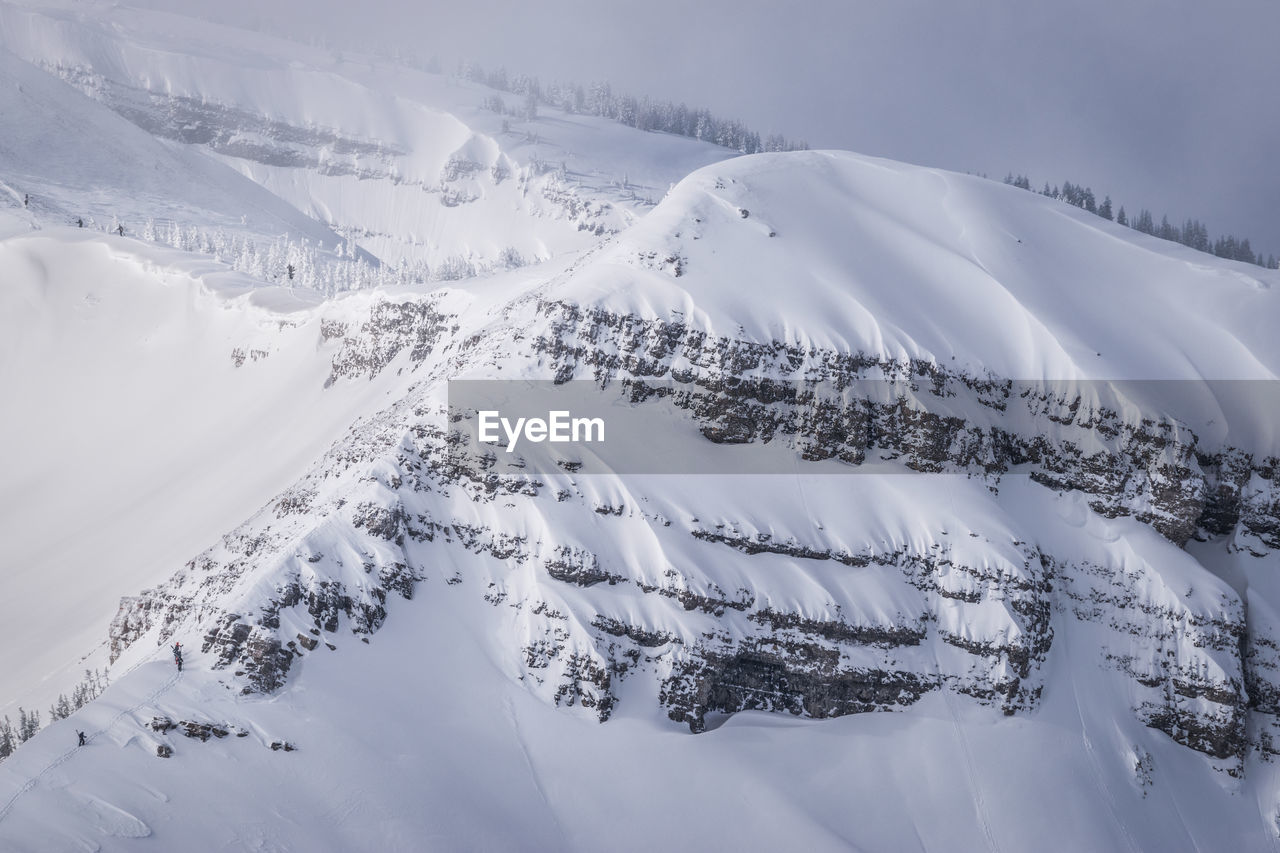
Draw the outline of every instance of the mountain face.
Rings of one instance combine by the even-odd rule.
[[[6,569],[5,647],[23,649],[23,663],[7,667],[0,702],[48,703],[88,665],[107,667],[111,687],[0,763],[0,838],[16,849],[131,849],[140,836],[177,848],[363,849],[723,846],[895,849],[1265,849],[1276,846],[1280,787],[1274,768],[1280,693],[1277,557],[1275,273],[1217,260],[994,182],[835,151],[733,157],[708,145],[552,114],[504,134],[478,86],[125,10],[2,8],[7,71],[53,116],[90,115],[126,149],[227,171],[223,196],[174,185],[164,206],[249,239],[280,227],[328,229],[375,261],[440,265],[461,256],[479,275],[321,297],[233,272],[219,260],[65,224],[98,167],[56,181],[39,156],[0,181],[59,206],[4,214],[1,382],[24,413],[3,426]],[[545,401],[588,399],[639,424],[620,449],[505,450],[469,441],[478,414],[459,390],[476,379],[533,389]],[[131,218],[153,216],[159,202],[108,194]],[[253,199],[279,219],[234,220]],[[182,674],[167,660],[174,641],[188,649]],[[535,264],[499,264],[504,248]]]

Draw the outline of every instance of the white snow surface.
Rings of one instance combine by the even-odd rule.
[[[656,719],[638,702],[624,700],[618,717],[603,725],[540,703],[507,672],[493,636],[491,606],[433,580],[409,617],[392,619],[368,644],[336,638],[341,651],[309,660],[293,686],[273,699],[237,699],[197,662],[178,679],[169,663],[152,657],[74,719],[52,726],[0,768],[6,795],[29,783],[0,825],[19,850],[134,849],[123,833],[145,827],[156,846],[196,850],[241,849],[330,850],[697,848],[861,850],[1046,849],[1218,850],[1227,836],[1233,849],[1270,849],[1272,841],[1258,814],[1276,780],[1270,765],[1249,766],[1250,785],[1204,771],[1203,757],[1170,746],[1159,732],[1115,725],[1121,681],[1075,659],[1095,650],[1068,636],[1044,708],[1031,718],[1002,718],[936,695],[904,713],[860,715],[818,722],[744,711],[697,737]],[[207,743],[154,735],[145,725],[157,711],[178,717],[221,720],[248,729],[250,736]],[[1145,794],[1132,775],[1135,748],[1155,753],[1160,781]],[[271,752],[266,744],[287,738],[299,744],[294,753]],[[175,744],[173,759],[157,760],[153,749],[161,741]],[[91,733],[89,747],[73,748],[76,726]],[[125,816],[105,820],[94,797]],[[977,495],[961,488],[949,496],[960,502]]]
[[[466,378],[548,378],[550,367],[511,342],[539,330],[538,301],[557,300],[690,325],[714,335],[911,359],[1014,379],[1274,379],[1280,365],[1278,275],[1150,238],[1034,194],[968,176],[835,151],[737,157],[708,145],[575,116],[545,115],[504,135],[479,86],[125,7],[66,3],[0,7],[0,388],[0,715],[47,704],[106,658],[106,631],[120,598],[164,581],[239,525],[270,530],[276,497],[322,464],[359,426],[441,398],[453,357]],[[1280,783],[1273,765],[1251,753],[1237,775],[1134,719],[1135,684],[1102,659],[1150,652],[1150,640],[1054,612],[1041,706],[1014,717],[939,690],[903,711],[818,720],[743,711],[694,736],[660,712],[653,681],[625,680],[610,721],[553,703],[516,652],[551,619],[529,613],[543,603],[576,631],[598,612],[693,642],[706,631],[743,632],[745,616],[711,617],[625,583],[612,593],[556,583],[531,566],[429,542],[409,547],[430,568],[412,600],[389,599],[387,622],[365,642],[344,623],[269,696],[242,695],[232,675],[198,653],[206,625],[190,614],[175,634],[192,652],[179,677],[154,629],[123,652],[105,696],[39,734],[0,765],[0,849],[17,851],[558,849],[1275,850]],[[995,495],[983,482],[945,475],[821,476],[799,471],[791,476],[546,478],[576,496],[564,503],[520,496],[482,505],[458,495],[420,497],[489,528],[519,531],[538,543],[575,545],[655,586],[676,566],[691,585],[750,591],[762,605],[811,617],[885,623],[933,605],[892,571],[764,554],[749,557],[687,534],[718,524],[843,551],[937,548],[1006,576],[1022,571],[1022,545],[1135,578],[1143,600],[1185,621],[1234,615],[1238,596],[1260,626],[1280,622],[1277,555],[1251,556],[1215,540],[1180,549],[1134,519],[1103,519],[1079,493],[1058,494],[1012,476]],[[238,276],[217,261],[66,225],[79,199],[145,216],[335,241],[333,228],[364,228],[359,245],[381,259],[491,258],[510,245],[538,265],[466,282],[319,297]],[[299,127],[324,128],[395,151],[371,178],[262,163],[155,137],[30,62],[83,69],[121,84],[223,104]],[[480,340],[418,363],[402,352],[373,375],[329,379],[342,342],[325,329],[357,329],[382,302],[437,305],[457,315],[451,341]],[[219,596],[222,607],[249,610],[274,590],[280,565],[311,550],[368,556],[335,516],[311,518],[286,555],[265,556]],[[1273,426],[1255,409],[1221,400],[1175,412],[1214,440],[1274,453]],[[1004,607],[945,598],[931,618],[966,641],[1010,641],[1021,628]],[[217,722],[248,733],[203,743],[146,727],[154,715]],[[945,673],[968,664],[956,648],[925,644],[892,651],[904,665]],[[352,499],[388,487],[391,454],[325,487]],[[614,237],[580,229],[545,188],[611,208],[597,219]],[[453,188],[478,200],[442,206],[438,177],[453,155],[481,165]],[[1183,643],[1175,652],[1210,675],[1230,676],[1231,656]],[[529,165],[535,158],[566,166],[554,186]],[[593,504],[638,508],[617,520],[581,511]],[[648,651],[662,668],[678,653],[670,642]],[[526,606],[518,610],[484,600],[491,588]],[[486,177],[502,162],[514,173],[506,183]]]
[[[1220,259],[1133,231],[1078,209],[977,177],[840,152],[761,154],[705,169],[683,181],[658,208],[599,257],[592,272],[578,277],[567,296],[646,316],[667,316],[674,305],[700,326],[724,335],[743,330],[748,338],[880,353],[896,360],[917,359],[1018,379],[1274,379],[1280,360],[1273,333],[1277,272]],[[679,279],[658,272],[632,273],[636,255],[652,251],[685,258]],[[758,292],[778,299],[743,299]]]
[[[492,97],[502,98],[514,110],[520,99],[458,78],[390,65],[386,60],[313,48],[152,11],[134,10],[114,3],[0,3],[0,47],[67,78],[99,101],[118,102],[143,123],[163,123],[175,112],[197,105],[208,112],[176,122],[191,138],[226,130],[222,143],[182,145],[177,154],[195,174],[223,174],[229,169],[252,179],[238,182],[226,176],[227,190],[252,198],[239,184],[264,187],[297,215],[286,231],[334,246],[338,239],[317,220],[385,262],[422,261],[434,267],[451,258],[492,266],[505,248],[515,250],[528,263],[594,244],[599,226],[602,232],[622,229],[693,169],[729,156],[731,151],[683,137],[647,133],[644,145],[635,145],[636,131],[592,116],[571,115],[546,107],[536,120],[501,115],[483,106]],[[187,216],[113,193],[123,215],[183,223],[231,227],[217,219],[190,223]],[[177,192],[172,196],[204,204],[202,192]],[[128,160],[146,160],[130,140]],[[277,123],[275,131],[253,123],[256,119]]]
[[[0,349],[0,375],[11,416],[0,423],[5,511],[0,521],[6,594],[0,602],[4,647],[26,647],[0,670],[0,714],[15,715],[18,701],[41,708],[76,681],[84,668],[105,663],[99,649],[122,588],[140,588],[161,579],[287,485],[329,445],[361,410],[379,404],[379,382],[322,391],[328,367],[316,356],[318,331],[309,294],[257,286],[183,253],[73,229],[49,229],[0,241],[4,277],[0,306],[7,333]],[[55,615],[30,605],[44,600],[57,601]],[[245,356],[240,368],[232,356],[237,349]],[[28,646],[22,637],[44,636]]]
[[[34,224],[72,225],[77,219],[96,220],[106,227],[117,217],[135,232],[143,219],[246,230],[258,234],[292,233],[333,244],[339,239],[333,232],[232,170],[190,148],[164,143],[38,68],[18,58],[0,42],[0,208],[23,209],[24,196],[31,196],[27,212]]]

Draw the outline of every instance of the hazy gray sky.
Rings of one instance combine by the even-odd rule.
[[[334,45],[382,43],[410,47],[451,67],[462,57],[555,81],[610,80],[616,90],[707,106],[719,115],[741,118],[763,134],[774,131],[827,146],[999,177],[1010,171],[1028,173],[1035,185],[1080,181],[1129,208],[1204,219],[1213,235],[1227,231],[1252,238],[1255,248],[1280,255],[1280,102],[1280,4],[1264,0],[1163,0],[988,0],[892,0],[796,3],[747,0],[652,0],[624,3],[575,0],[422,2],[314,0],[130,0],[308,40],[321,35]]]

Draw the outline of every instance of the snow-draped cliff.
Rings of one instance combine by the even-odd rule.
[[[141,835],[175,846],[285,847],[804,845],[816,848],[1264,849],[1275,845],[1280,793],[1273,767],[1280,683],[1274,575],[1280,516],[1272,425],[1277,275],[1159,242],[1029,193],[983,180],[840,152],[745,157],[703,167],[597,234],[573,225],[545,263],[463,282],[369,291],[320,302],[229,273],[213,261],[44,221],[5,220],[1,382],[22,415],[5,421],[7,629],[28,660],[4,671],[12,696],[39,696],[44,672],[75,672],[80,654],[111,667],[108,693],[0,763],[0,838],[20,849],[126,848]],[[469,413],[448,411],[449,381],[462,379],[581,381],[612,405],[662,412],[675,450],[710,467],[681,477],[663,465],[607,475],[473,451],[459,437]],[[404,191],[387,164],[414,162],[422,150],[348,151],[360,177],[320,163],[334,139],[395,139],[340,115],[314,122],[333,138],[289,136],[306,118],[279,106],[252,152],[227,135],[192,139],[128,113],[139,67],[157,68],[132,38],[110,43],[113,61],[47,34],[90,24],[36,22],[21,31],[96,100],[185,153],[227,162],[289,204],[325,198],[327,181],[370,181],[380,206]],[[270,112],[202,67],[189,77],[222,119]],[[346,226],[369,215],[362,200],[318,219]],[[173,641],[190,650],[180,679],[166,659]],[[619,141],[662,163],[645,134]],[[444,205],[448,227],[487,240]],[[502,155],[471,139],[471,163]],[[406,229],[433,219],[405,207]],[[494,232],[529,234],[513,219]]]

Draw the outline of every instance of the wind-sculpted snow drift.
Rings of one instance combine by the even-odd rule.
[[[77,392],[94,459],[113,451],[149,498],[83,528],[123,598],[104,639],[114,684],[101,699],[39,735],[0,766],[0,837],[22,849],[127,848],[126,836],[292,849],[464,847],[804,846],[810,848],[1264,849],[1276,846],[1280,792],[1274,764],[1280,683],[1276,413],[1275,273],[1209,258],[991,181],[839,152],[745,156],[694,171],[646,213],[641,205],[580,244],[559,243],[548,262],[466,282],[371,291],[321,302],[263,288],[179,253],[57,228],[0,242],[8,328],[4,388],[33,408],[52,408],[50,384]],[[61,43],[32,23],[27,40],[79,81],[141,128],[233,160],[270,189],[272,170],[298,169],[308,182],[369,180],[389,199],[411,183],[391,172],[422,154],[333,120],[296,136],[303,123],[225,94],[161,102],[73,38]],[[474,443],[476,380],[503,381],[542,404],[592,400],[627,437],[623,445],[485,447]],[[75,476],[88,493],[117,466],[23,463],[21,452],[56,461],[67,435],[15,425],[3,447],[28,494],[50,501]],[[183,417],[158,462],[147,463],[171,415],[127,386],[131,372],[160,360],[200,380],[203,401],[161,370]],[[86,388],[115,383],[150,424],[136,444]],[[5,531],[25,561],[54,552],[49,525],[29,511]],[[181,680],[161,662],[175,640],[191,650]],[[368,174],[324,166],[319,151],[341,149]],[[70,725],[91,733],[90,747],[68,754]],[[252,151],[223,122],[255,130]],[[477,136],[471,162],[499,155]],[[158,489],[170,469],[188,493]],[[112,62],[146,64],[129,45]]]

